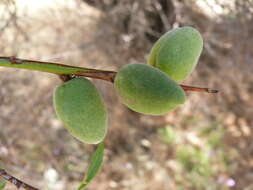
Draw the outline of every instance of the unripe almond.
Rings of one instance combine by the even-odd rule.
[[[153,66],[161,70],[166,73],[169,77],[177,82],[184,80],[193,70],[197,64],[199,58],[203,48],[203,40],[200,33],[195,29],[191,27],[182,27],[167,32],[156,42],[151,50],[148,60],[148,64]]]
[[[178,84],[171,79],[164,73],[160,70],[146,64],[127,64],[120,69],[117,74],[114,83],[116,89],[120,96],[123,103],[136,112],[153,115],[161,115],[166,113],[174,109],[179,105],[184,103],[186,99],[184,91]]]
[[[107,112],[103,101],[101,96],[93,84],[88,80],[84,78],[76,78],[62,84],[55,89],[53,100],[54,102],[54,107],[57,115],[69,132],[75,137],[81,141],[85,143],[92,144],[96,144],[102,141],[106,135],[107,129]]]

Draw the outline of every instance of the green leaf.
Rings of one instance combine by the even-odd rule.
[[[103,159],[104,150],[104,146],[105,146],[103,142],[99,144],[96,150],[93,154],[91,158],[91,161],[87,172],[82,183],[78,188],[77,190],[81,190],[85,189],[85,188],[93,179],[99,171],[102,165]]]
[[[3,190],[5,188],[6,182],[4,179],[0,177],[0,190]],[[3,164],[1,160],[0,161],[0,169],[2,169],[4,164]]]
[[[5,188],[6,182],[6,181],[1,178],[0,179],[0,190],[3,190]]]
[[[84,188],[88,185],[86,184],[82,184],[84,183],[80,184],[80,185],[77,190],[81,190],[86,189]]]
[[[88,171],[85,178],[85,182],[87,183],[91,182],[91,181],[99,171],[102,165],[104,149],[104,143],[100,143],[96,150],[92,156],[90,165],[88,169]]]

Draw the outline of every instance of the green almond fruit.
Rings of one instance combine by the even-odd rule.
[[[154,115],[160,115],[165,114],[170,111],[174,109],[179,105],[184,103],[186,99],[184,91],[176,82],[171,79],[164,73],[160,70],[146,64],[137,64],[128,64],[124,66],[120,69],[116,75],[114,83],[116,90],[119,94],[123,103],[131,109],[137,112],[145,114]]]
[[[56,88],[53,99],[54,103],[54,107],[57,115],[69,132],[75,137],[81,141],[85,143],[92,144],[96,144],[100,142],[104,139],[107,131],[107,112],[102,98],[97,90],[93,84],[88,80],[84,78],[75,78],[62,84]]]
[[[171,78],[177,82],[180,82],[186,78],[194,69],[198,62],[201,53],[203,48],[203,40],[200,33],[196,29],[186,26],[188,27],[183,27],[172,30],[164,34],[154,45],[149,55],[148,60],[148,64],[153,66],[168,74],[167,75]]]

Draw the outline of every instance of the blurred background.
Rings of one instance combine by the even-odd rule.
[[[213,190],[242,189],[253,190],[253,144],[252,140],[253,122],[253,0],[81,0],[0,0],[0,56],[16,56],[20,58],[59,62],[66,64],[115,71],[125,64],[136,61],[145,63],[152,45],[162,34],[171,29],[182,26],[192,26],[200,31],[204,39],[204,49],[197,68],[183,84],[207,87],[220,90],[220,94],[211,94],[188,92],[188,100],[186,104],[164,116],[147,116],[133,112],[121,104],[111,83],[99,80],[92,80],[104,97],[109,114],[109,129],[106,141],[105,160],[102,170],[89,187],[90,190],[200,190],[204,189]],[[55,86],[61,83],[57,76],[46,73],[0,67],[0,159],[5,169],[14,176],[41,189],[68,190],[76,188],[83,177],[95,146],[82,144],[67,133],[63,126],[57,119],[52,106],[52,96]],[[8,184],[6,189],[13,190],[15,186]]]

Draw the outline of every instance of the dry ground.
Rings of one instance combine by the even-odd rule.
[[[205,42],[205,49],[196,70],[183,84],[188,84],[218,88],[220,93],[215,95],[196,93],[188,93],[188,102],[176,110],[164,116],[158,117],[142,115],[129,110],[121,104],[111,84],[98,80],[93,80],[96,85],[103,95],[109,112],[109,130],[106,140],[105,162],[101,172],[88,188],[92,190],[127,190],[208,189],[212,190],[227,189],[253,189],[253,145],[252,141],[253,125],[253,78],[252,74],[253,68],[253,39],[252,14],[225,15],[213,16],[208,15],[196,7],[185,7],[182,12],[181,1],[177,1],[177,11],[181,10],[180,25],[194,25],[203,35]],[[74,189],[82,178],[88,163],[89,158],[95,147],[83,144],[70,136],[56,117],[52,105],[52,96],[55,86],[61,82],[56,76],[39,72],[4,68],[0,68],[0,158],[6,170],[13,175],[41,189],[54,189],[65,190]],[[4,56],[15,55],[22,58],[51,61],[58,61],[66,64],[112,70],[116,70],[124,64],[134,61],[145,62],[149,50],[152,46],[146,42],[134,49],[128,34],[123,34],[111,25],[106,14],[79,1],[74,2],[70,0],[63,4],[33,11],[22,12],[11,4],[2,3],[0,26],[0,54]],[[14,14],[18,10],[15,23],[12,19],[8,21],[9,16]],[[8,184],[7,189],[16,189],[13,185]]]

